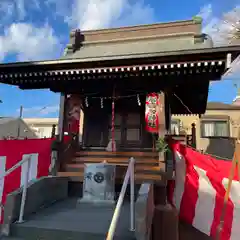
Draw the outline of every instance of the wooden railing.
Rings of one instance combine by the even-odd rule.
[[[181,142],[186,145],[190,146],[194,148],[196,148],[196,127],[195,123],[192,123],[191,128],[191,134],[186,134],[174,135],[170,134],[172,135],[167,135],[167,138],[171,138],[175,140],[177,140]]]
[[[185,145],[192,146],[190,147],[196,148],[196,128],[195,123],[192,123],[191,128],[191,134],[189,135],[166,135],[165,138],[167,142],[172,139],[177,140],[181,142]],[[166,172],[168,176],[169,177],[173,176],[175,166],[174,168],[174,166],[173,157],[171,152],[166,152],[165,154]]]
[[[56,163],[52,164],[55,166],[51,166],[51,173],[52,175],[56,175],[58,171],[64,171],[65,169],[66,163],[74,157],[76,152],[78,148],[78,137],[74,135],[73,136],[69,136],[69,138],[65,139],[64,138],[61,142],[59,139],[59,137],[60,136],[56,135],[51,147],[52,153],[52,158],[54,154],[55,158],[56,156],[56,160],[53,161]]]

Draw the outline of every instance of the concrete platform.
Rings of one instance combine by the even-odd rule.
[[[98,205],[82,203],[77,203],[77,198],[68,198],[70,199],[57,203],[46,209],[44,209],[40,212],[32,216],[23,223],[19,224],[12,224],[12,236],[27,240],[67,240],[83,239],[94,240],[104,240],[108,231],[114,210],[115,205]],[[134,233],[129,231],[129,202],[124,202],[116,231],[115,238],[113,239],[125,239],[126,240],[135,239]]]

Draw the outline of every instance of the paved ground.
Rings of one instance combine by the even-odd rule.
[[[66,233],[70,231],[76,233],[81,233],[102,234],[104,237],[108,231],[115,207],[115,205],[98,205],[82,203],[77,203],[77,198],[72,198],[66,200],[59,203],[54,204],[53,206],[43,210],[37,214],[33,215],[25,222],[16,226],[19,233],[19,228],[22,235],[24,229],[29,232],[33,230],[30,229],[40,230],[44,231],[53,230],[59,230]],[[116,231],[116,235],[124,239],[130,238],[131,240],[133,237],[133,233],[129,232],[129,203],[125,203],[123,206]]]

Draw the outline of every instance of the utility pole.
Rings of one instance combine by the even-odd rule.
[[[21,121],[23,113],[23,106],[20,106],[20,112],[18,120],[18,124],[17,135],[17,140],[20,136],[21,124]]]

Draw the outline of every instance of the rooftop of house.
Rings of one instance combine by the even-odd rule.
[[[14,121],[19,120],[17,118],[9,117],[0,117],[0,124],[4,124],[10,122],[10,121]]]
[[[58,118],[24,118],[23,121],[24,119],[25,123],[30,124],[44,124],[42,125],[47,124],[57,124],[58,122]]]
[[[220,102],[208,102],[207,106],[207,110],[240,110],[240,105],[230,104],[228,104]]]

